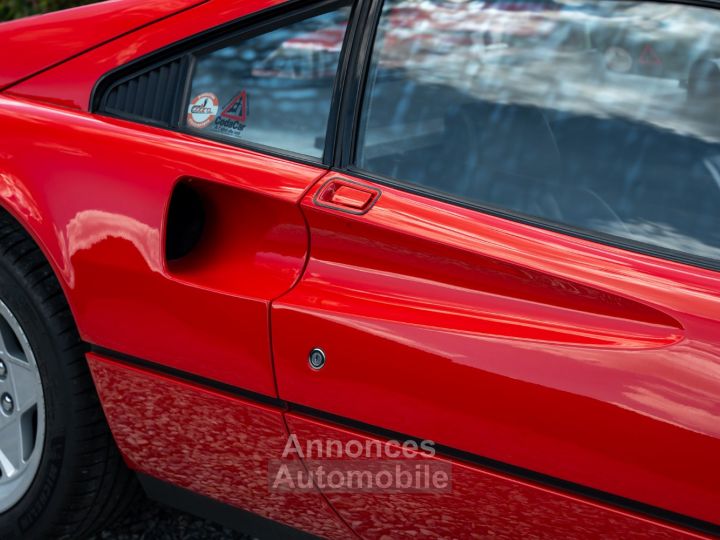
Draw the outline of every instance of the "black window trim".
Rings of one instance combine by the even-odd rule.
[[[352,58],[355,64],[349,76],[353,86],[352,92],[346,92],[340,108],[339,127],[332,171],[438,201],[519,223],[612,247],[677,263],[712,271],[720,271],[720,260],[717,260],[659,246],[560,223],[494,206],[475,202],[447,193],[434,190],[412,183],[370,172],[355,165],[357,145],[361,123],[362,107],[369,76],[375,39],[379,26],[384,0],[369,0],[370,8],[360,45],[360,53]],[[666,3],[686,5],[717,10],[720,6],[716,0],[642,0],[651,3]]]
[[[332,165],[335,151],[335,135],[338,129],[337,114],[343,95],[345,75],[350,65],[350,52],[354,49],[357,38],[364,34],[364,12],[365,0],[319,0],[311,2],[304,0],[288,0],[282,3],[195,34],[122,65],[103,75],[96,83],[91,93],[89,109],[91,113],[151,126],[199,138],[304,164],[328,168]],[[194,64],[198,54],[217,50],[234,41],[248,39],[297,22],[347,6],[351,6],[351,13],[342,48],[338,68],[333,85],[330,107],[322,157],[315,157],[250,141],[234,139],[218,134],[199,134],[186,128],[183,123],[184,111],[191,87]],[[112,89],[146,73],[178,59],[182,62],[180,79],[184,81],[184,87],[174,96],[173,111],[173,122],[169,124],[123,112],[106,110],[107,97]]]
[[[354,158],[355,141],[359,131],[362,102],[367,80],[373,47],[384,0],[360,0],[363,7],[361,16],[362,24],[361,30],[353,41],[353,46],[348,53],[349,66],[344,83],[345,90],[342,94],[337,111],[337,121],[338,127],[335,135],[332,165],[337,170],[342,171],[348,168]]]

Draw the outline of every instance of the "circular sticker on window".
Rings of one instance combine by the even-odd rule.
[[[210,125],[215,119],[218,113],[219,105],[218,98],[212,93],[203,93],[193,99],[189,106],[187,118],[187,124],[191,127],[198,129],[202,129]]]
[[[620,73],[627,73],[632,69],[633,63],[632,57],[628,51],[620,47],[612,46],[607,49],[604,54],[605,65],[609,70]]]

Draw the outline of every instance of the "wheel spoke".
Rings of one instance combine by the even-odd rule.
[[[0,429],[0,470],[3,474],[0,478],[0,482],[14,477],[20,470],[23,464],[22,458],[23,454],[22,445],[22,436],[20,416],[15,414],[5,426]]]
[[[14,388],[10,379],[6,377],[4,380],[0,380],[0,396],[2,393],[9,392],[14,392]]]
[[[0,411],[0,434],[7,426],[15,421],[14,417],[11,416],[9,417],[4,414],[3,415]],[[2,442],[0,439],[0,448],[2,448]]]
[[[13,359],[8,362],[7,356],[5,359],[8,364],[9,375],[8,380],[12,386],[11,394],[14,400],[17,412],[21,413],[28,410],[39,403],[41,396],[41,385],[38,373],[27,363],[17,359]]]
[[[32,369],[27,361],[24,356],[16,352],[9,352],[9,351],[0,349],[0,358],[4,360],[8,364],[8,368],[11,368],[11,366],[16,366],[19,368],[32,371]]]

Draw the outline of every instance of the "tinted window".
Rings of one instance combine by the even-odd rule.
[[[596,231],[703,257],[720,259],[720,13],[711,9],[661,3],[568,0],[564,2],[409,0],[387,0],[377,35],[363,109],[356,164],[365,170],[469,201],[591,231]]]
[[[322,156],[334,82],[338,66],[350,8],[344,8],[311,18],[197,57],[189,100],[186,104],[186,127],[197,134],[237,142],[248,142],[315,157]]]

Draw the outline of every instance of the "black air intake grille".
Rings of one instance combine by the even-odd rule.
[[[111,87],[104,97],[100,107],[101,111],[118,116],[144,120],[168,126],[173,123],[174,108],[179,99],[185,70],[183,59],[178,59],[129,79],[122,81]]]

